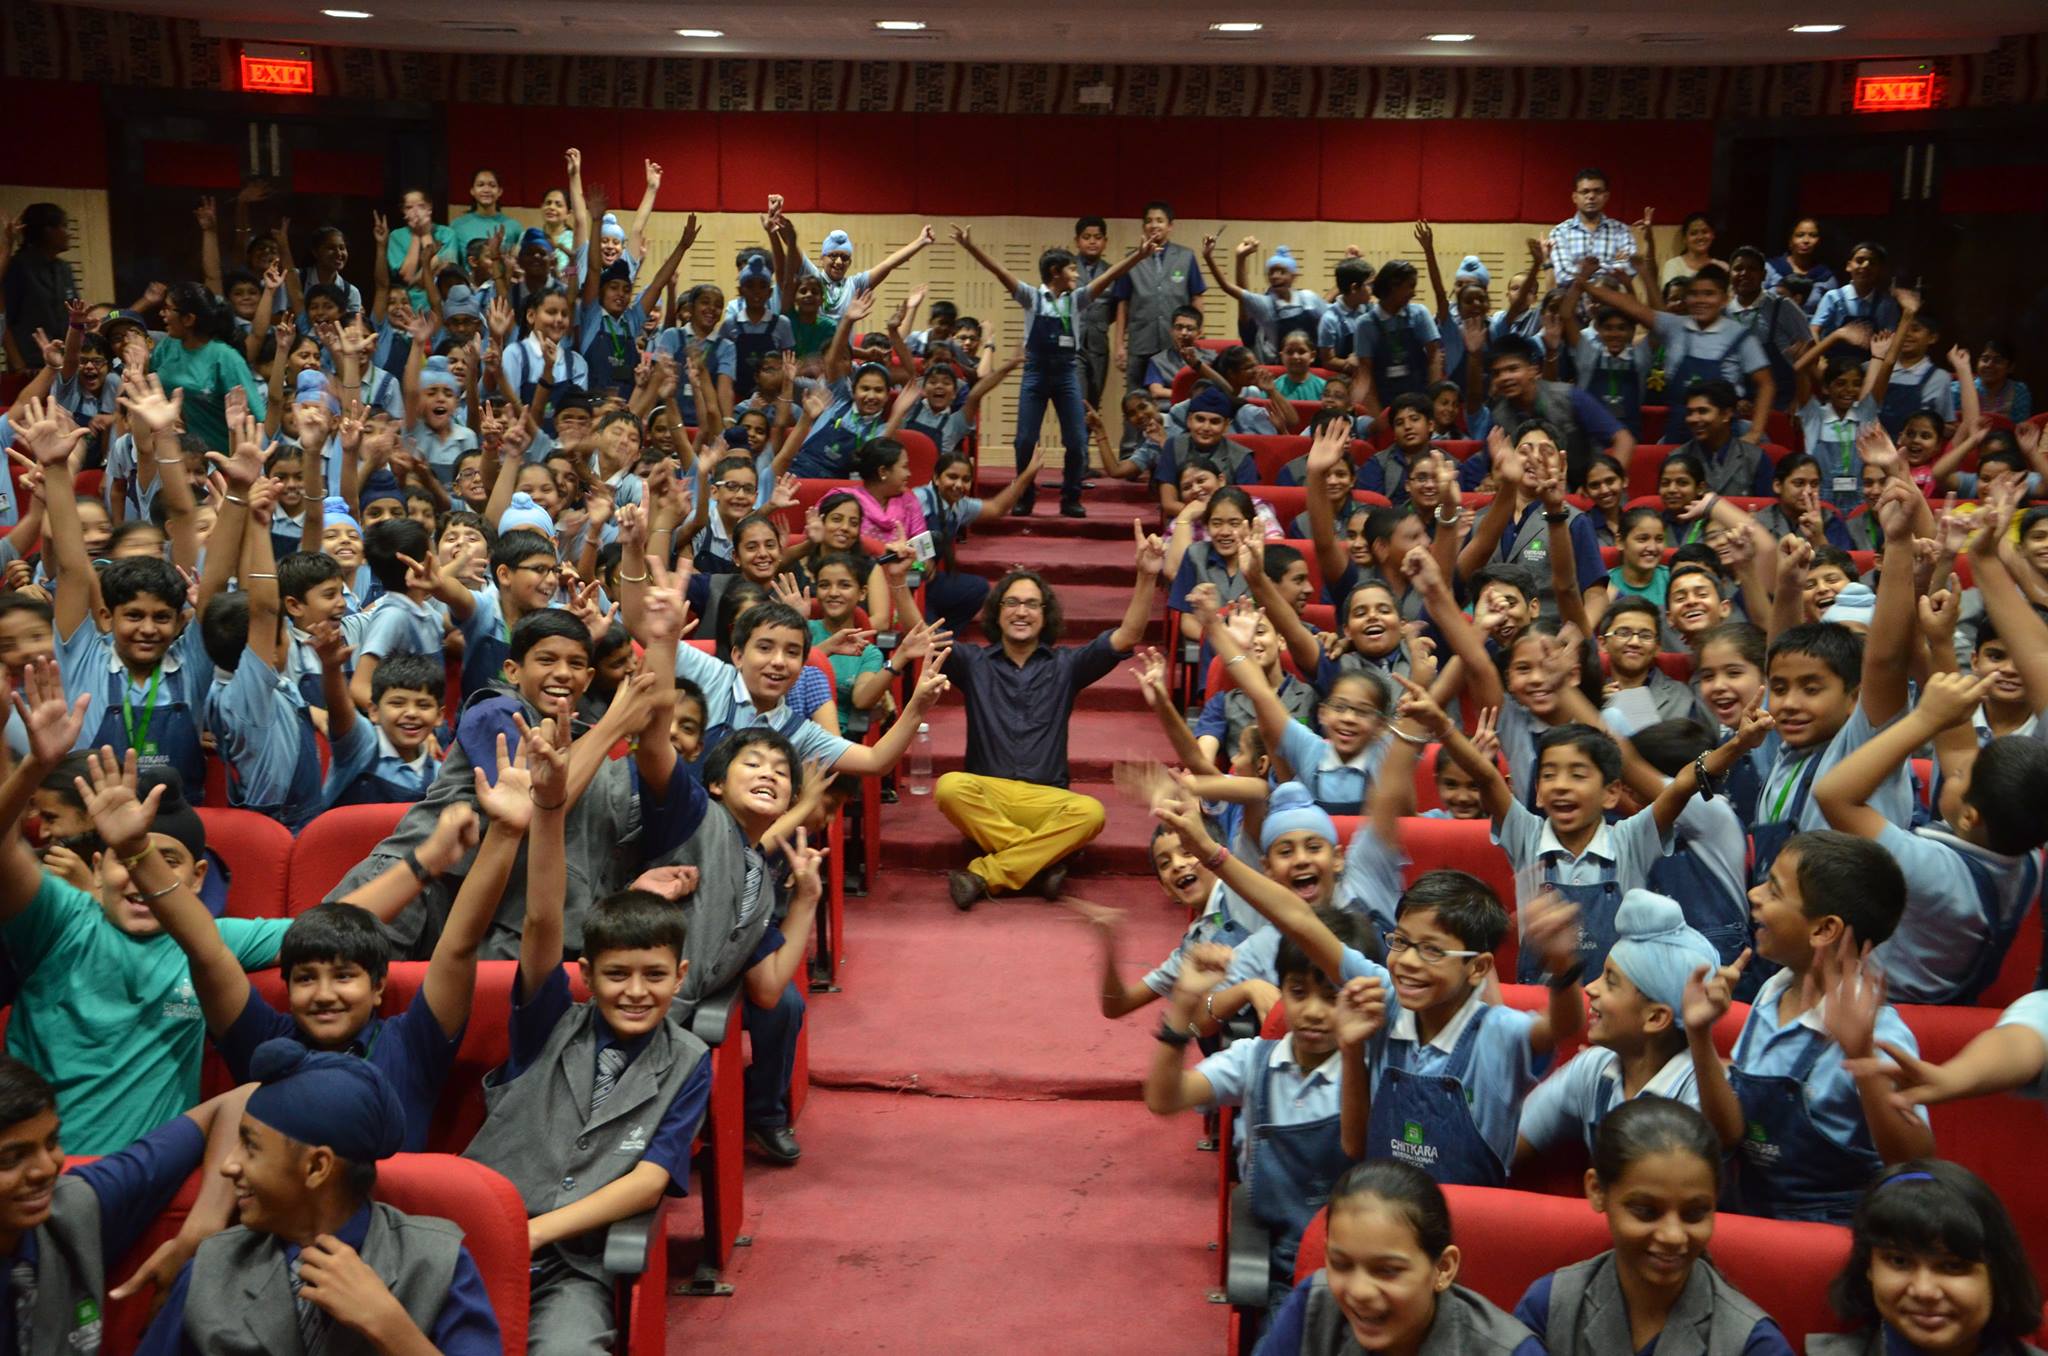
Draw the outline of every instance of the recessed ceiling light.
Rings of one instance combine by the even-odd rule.
[[[876,28],[884,31],[897,32],[910,32],[921,31],[927,28],[927,24],[922,21],[900,20],[885,20],[874,23]]]
[[[1428,41],[1440,43],[1461,43],[1473,41],[1477,35],[1467,33],[1445,32],[1447,33],[1433,33],[1425,36]]]
[[[725,37],[723,30],[703,28],[683,28],[675,30],[677,36],[696,39],[713,39]]]
[[[321,12],[327,17],[338,19],[355,20],[369,19],[374,16],[369,12],[349,9],[325,9]]]
[[[1211,32],[1241,34],[1261,32],[1264,27],[1263,23],[1257,22],[1219,22],[1208,25]]]
[[[1801,34],[1831,34],[1843,31],[1844,25],[1837,23],[1813,23],[1811,24],[1800,24],[1791,26],[1789,31]]]

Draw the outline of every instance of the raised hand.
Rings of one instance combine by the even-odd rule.
[[[1386,1026],[1387,994],[1382,981],[1373,977],[1358,977],[1347,982],[1339,993],[1334,1015],[1335,1034],[1340,1048],[1351,1050],[1360,1049]]]
[[[137,798],[137,754],[132,748],[120,759],[110,746],[87,754],[87,777],[74,777],[74,786],[103,842],[121,858],[133,857],[147,847],[149,832],[166,789],[165,783],[154,786],[146,798]]]
[[[800,614],[808,616],[810,604],[808,593],[795,572],[784,572],[776,576],[770,587],[771,596],[777,601],[789,606]]]
[[[58,666],[55,661],[32,661],[24,667],[20,690],[10,694],[13,707],[19,714],[28,735],[31,755],[45,767],[54,766],[68,756],[83,729],[84,714],[93,698],[90,692],[82,693],[74,700],[67,703]]]
[[[1470,741],[1483,757],[1497,759],[1501,748],[1498,732],[1499,707],[1486,707],[1479,712]]]
[[[1534,950],[1544,958],[1547,969],[1553,973],[1563,973],[1577,960],[1579,946],[1578,909],[1554,893],[1545,892],[1522,906],[1521,915],[1524,948]]]
[[[521,746],[516,759],[509,751],[507,736],[500,731],[495,740],[496,781],[494,785],[481,767],[473,769],[476,805],[493,823],[523,833],[531,823],[535,800],[527,764],[528,758],[526,731],[522,730]]]
[[[1156,533],[1146,533],[1142,520],[1133,518],[1133,523],[1137,572],[1141,578],[1155,576],[1163,570],[1165,555],[1165,544]]]
[[[943,671],[950,654],[950,647],[935,649],[923,667],[919,680],[906,705],[906,716],[921,715],[932,707],[951,685]]]
[[[525,762],[530,783],[532,803],[537,812],[550,813],[563,809],[566,804],[568,772],[568,741],[566,725],[550,716],[535,726],[529,726],[521,719],[517,721],[521,735],[521,757]]]
[[[87,428],[77,425],[67,409],[56,401],[32,398],[23,402],[19,419],[15,421],[15,436],[17,441],[26,445],[38,465],[46,468],[68,464],[71,456],[89,432]]]
[[[1231,947],[1215,943],[1199,943],[1187,949],[1183,956],[1181,969],[1175,984],[1175,995],[1191,1001],[1204,998],[1225,982],[1233,955]]]
[[[1137,650],[1134,654],[1137,676],[1143,698],[1154,711],[1162,710],[1169,699],[1166,682],[1166,661],[1160,651],[1149,647]]]
[[[1681,1019],[1688,1033],[1706,1033],[1730,1009],[1734,989],[1752,956],[1752,951],[1746,947],[1731,965],[1717,967],[1702,965],[1688,978],[1681,1004]]]
[[[1398,702],[1397,713],[1400,718],[1407,719],[1439,738],[1448,733],[1451,723],[1446,712],[1431,696],[1427,688],[1407,675],[1393,673],[1393,677],[1402,688],[1403,694]]]

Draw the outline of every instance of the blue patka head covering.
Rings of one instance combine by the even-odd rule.
[[[297,1143],[327,1147],[350,1163],[373,1163],[398,1153],[403,1146],[406,1124],[405,1109],[383,1072],[366,1060],[352,1055],[312,1050],[291,1038],[276,1038],[258,1045],[250,1060],[250,1075],[261,1084],[247,1100],[246,1114]]]
[[[835,229],[826,236],[821,246],[821,256],[839,253],[851,255],[852,249],[850,237],[846,231]]]
[[[1227,420],[1234,416],[1235,406],[1231,397],[1213,385],[1206,385],[1197,390],[1189,401],[1187,411],[1190,415],[1194,413],[1205,413],[1217,415]]]
[[[1477,255],[1468,255],[1461,261],[1453,282],[1462,282],[1469,279],[1477,282],[1483,286],[1490,286],[1490,273]]]
[[[1614,919],[1618,939],[1609,952],[1609,959],[1648,1000],[1678,1010],[1682,1006],[1686,982],[1702,966],[1720,966],[1720,957],[1710,940],[1687,923],[1681,906],[1671,898],[1640,888],[1625,893]]]
[[[1304,830],[1311,831],[1325,838],[1334,846],[1338,841],[1338,833],[1332,817],[1316,803],[1306,787],[1298,782],[1286,782],[1275,787],[1269,796],[1267,813],[1260,832],[1261,852],[1268,851],[1283,834]]]
[[[326,374],[317,369],[310,368],[299,373],[295,383],[293,403],[321,403],[333,414],[340,414],[341,405]]]

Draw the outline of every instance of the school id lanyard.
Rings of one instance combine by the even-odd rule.
[[[162,664],[153,669],[145,695],[145,707],[138,725],[129,695],[129,685],[124,674],[122,685],[123,720],[129,748],[139,754],[154,753],[154,746],[148,743],[162,672]]]
[[[1788,769],[1788,774],[1772,806],[1768,822],[1782,822],[1787,803],[1801,780],[1800,771]],[[1806,757],[1818,756],[1816,752]],[[1804,760],[1799,764],[1802,769]]]
[[[1066,333],[1071,334],[1073,330],[1072,310],[1073,306],[1073,293],[1068,293],[1058,296],[1048,295],[1048,313],[1060,322]]]

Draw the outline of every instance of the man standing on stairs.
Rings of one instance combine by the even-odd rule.
[[[1079,692],[1107,675],[1142,640],[1151,619],[1157,582],[1164,560],[1164,543],[1133,519],[1136,565],[1133,595],[1119,624],[1080,647],[1054,648],[1063,624],[1059,601],[1037,572],[1013,568],[992,589],[981,618],[983,633],[997,640],[989,645],[955,644],[943,673],[966,697],[968,729],[964,772],[947,773],[936,782],[935,798],[942,814],[985,853],[948,879],[954,905],[965,912],[983,897],[1032,889],[1050,901],[1062,894],[1069,857],[1101,833],[1106,818],[1100,801],[1070,790],[1067,745],[1070,720]]]

